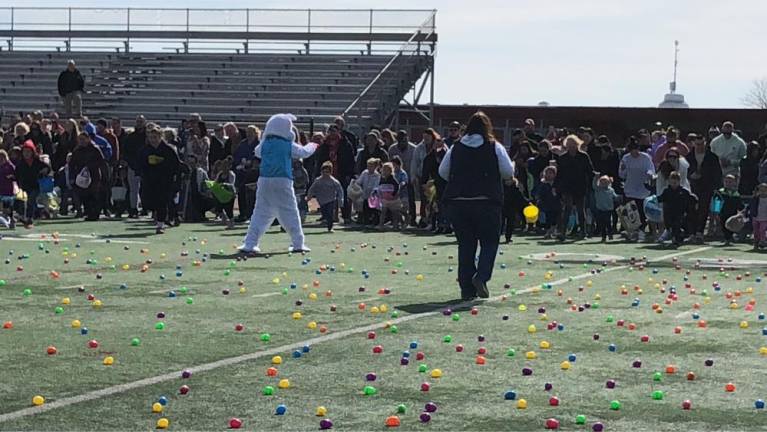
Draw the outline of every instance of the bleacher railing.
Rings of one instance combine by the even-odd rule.
[[[343,116],[347,118],[347,122],[356,126],[362,134],[370,124],[384,122],[385,117],[397,108],[402,98],[410,89],[401,87],[416,81],[425,68],[433,68],[433,57],[435,53],[435,43],[423,44],[422,40],[431,40],[436,30],[435,21],[437,12],[433,10],[431,15],[424,21],[400,47],[379,72],[358,95],[343,112]],[[392,92],[392,87],[398,90]]]
[[[165,50],[183,52],[237,52],[241,53],[269,51],[299,53],[319,52],[334,53],[374,54],[394,52],[406,37],[422,27],[424,17],[429,17],[433,27],[434,10],[366,9],[210,9],[89,8],[0,7],[0,50],[34,50],[140,52]]]

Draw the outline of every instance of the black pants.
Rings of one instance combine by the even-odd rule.
[[[363,206],[361,214],[362,219],[361,223],[364,225],[378,225],[378,218],[380,217],[380,213],[377,209],[373,209],[369,207],[367,199],[363,199]]]
[[[344,220],[349,220],[351,217],[351,202],[348,198],[346,192],[351,181],[351,177],[343,177],[339,179],[344,192],[344,198],[341,204],[341,215]]]
[[[574,207],[578,219],[576,227],[573,229],[580,227],[581,233],[585,234],[585,197],[567,193],[569,194],[563,194],[562,199],[563,212],[560,218],[559,228],[562,233],[566,232],[568,221]]]
[[[407,187],[407,191],[409,199],[408,202],[408,210],[409,224],[415,226],[416,224],[416,220],[415,189],[412,183],[408,181]]]
[[[331,230],[333,227],[333,222],[335,214],[335,210],[337,205],[337,201],[335,200],[328,203],[324,204],[320,206],[320,210],[322,218],[325,223],[328,230]]]
[[[614,212],[611,210],[596,210],[596,218],[597,232],[604,240],[607,236],[613,236],[613,228],[612,217]]]
[[[505,238],[507,241],[511,240],[516,223],[517,217],[518,209],[511,206],[504,206],[502,213],[502,225],[504,229]]]
[[[663,212],[664,226],[671,232],[672,238],[675,243],[682,243],[684,240],[684,235],[682,227],[685,222],[685,216],[683,211],[672,212],[669,208],[664,208]]]
[[[447,211],[458,241],[458,279],[462,297],[467,298],[476,296],[476,290],[472,283],[472,278],[476,275],[479,280],[485,282],[490,281],[498,248],[501,225],[501,206],[487,201],[478,201],[474,200],[466,201],[456,200],[446,203]],[[478,261],[475,265],[475,260],[478,244],[480,248]]]
[[[89,190],[79,190],[78,193],[81,201],[84,207],[86,219],[97,220],[104,204],[104,195],[105,194]]]
[[[646,218],[644,210],[644,198],[627,198],[627,201],[631,200],[635,202],[640,218],[640,224],[639,231],[644,231],[647,224]]]
[[[232,200],[226,203],[221,203],[217,201],[216,202],[216,212],[219,213],[223,211],[227,216],[228,218],[233,219],[234,217],[233,211],[234,203],[234,199],[232,199]]]

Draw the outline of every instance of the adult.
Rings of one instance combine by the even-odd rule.
[[[55,173],[66,164],[67,155],[72,152],[78,143],[78,136],[80,132],[78,123],[72,119],[68,119],[63,122],[63,127],[64,131],[58,135],[57,143],[51,159],[52,167]]]
[[[661,196],[669,184],[669,180],[671,173],[675,171],[679,173],[680,177],[680,186],[685,189],[691,192],[691,187],[688,178],[689,163],[681,154],[681,153],[676,147],[672,147],[665,152],[665,158],[659,165],[657,170],[656,187],[656,195]]]
[[[345,119],[341,116],[339,116],[334,119],[334,124],[337,126],[343,141],[345,141],[353,150],[355,157],[359,146],[359,141],[356,135],[347,129]]]
[[[123,151],[121,155],[128,167],[128,189],[129,203],[128,218],[138,218],[138,209],[139,195],[141,183],[141,168],[140,155],[146,144],[147,139],[146,134],[146,118],[142,115],[138,115],[136,118],[133,131],[126,137],[123,143]]]
[[[583,239],[586,235],[585,208],[585,200],[588,194],[592,190],[593,168],[590,158],[586,153],[580,150],[582,140],[575,135],[569,135],[564,141],[566,152],[560,156],[557,163],[558,171],[554,186],[560,197],[563,208],[559,223],[559,240],[564,241],[566,234],[566,230],[570,215],[574,207],[577,219],[578,236]]]
[[[54,150],[51,137],[48,131],[43,130],[41,124],[37,122],[33,122],[29,127],[29,132],[25,138],[32,141],[36,145],[39,154],[52,155]]]
[[[711,141],[710,145],[712,152],[718,156],[722,169],[722,176],[732,174],[738,179],[740,175],[740,162],[746,155],[746,142],[734,133],[734,124],[730,121],[725,121],[722,126],[720,135],[716,137]]]
[[[751,141],[747,146],[746,157],[740,161],[740,172],[741,174],[739,186],[739,193],[742,195],[752,195],[759,183],[759,173],[762,154],[762,149],[757,141]]]
[[[224,130],[226,138],[224,145],[225,153],[228,155],[233,154],[237,151],[236,147],[246,138],[246,131],[237,127],[234,123],[230,122],[224,125]]]
[[[69,166],[70,179],[87,175],[90,180],[74,180],[74,192],[77,197],[77,202],[82,203],[85,208],[85,221],[95,221],[99,219],[99,215],[104,204],[104,193],[108,189],[107,180],[107,163],[99,147],[95,145],[88,133],[82,133],[77,136],[78,143],[73,151]]]
[[[235,221],[242,222],[249,220],[252,215],[256,191],[247,186],[257,182],[259,173],[259,169],[255,154],[255,150],[260,140],[260,130],[254,125],[249,125],[246,129],[246,138],[236,147],[236,152],[232,157],[235,174],[235,187],[237,191],[237,196],[239,213]]]
[[[101,151],[106,161],[111,162],[113,158],[114,150],[111,143],[107,139],[100,135],[99,135],[96,127],[93,123],[87,122],[83,128],[83,131],[89,135],[91,139],[94,143]]]
[[[37,199],[40,190],[39,179],[49,173],[50,167],[41,160],[38,153],[37,148],[31,140],[26,140],[21,148],[21,160],[14,164],[16,181],[20,189],[27,193],[27,198],[24,209],[24,219],[23,223],[27,227],[31,226],[35,217],[37,208]]]
[[[111,129],[121,146],[122,145],[121,141],[127,137],[128,133],[122,126],[122,120],[117,117],[112,118],[110,123]]]
[[[367,133],[364,139],[364,148],[357,154],[355,172],[358,175],[362,173],[367,167],[367,160],[372,158],[380,159],[381,163],[388,162],[389,158],[388,153],[384,150],[383,145],[384,144],[380,137],[379,131],[372,131]]]
[[[163,234],[165,230],[165,223],[168,218],[168,210],[176,187],[174,180],[181,164],[177,152],[163,140],[162,131],[159,127],[153,127],[147,131],[147,145],[140,151],[139,158],[142,186],[142,203],[145,209],[152,210],[156,226],[155,234]]]
[[[196,157],[198,166],[206,171],[209,167],[209,160],[210,142],[206,125],[203,121],[191,122],[191,130],[186,140],[185,155],[193,155]]]
[[[348,140],[344,139],[341,133],[341,129],[335,124],[331,124],[328,128],[324,140],[319,146],[316,152],[314,179],[321,175],[321,168],[325,161],[329,161],[333,163],[332,172],[332,176],[336,178],[341,184],[344,190],[346,191],[354,176],[355,172],[355,161],[354,150]],[[341,206],[341,214],[346,224],[351,222],[351,202],[345,192],[343,203]]]
[[[436,234],[449,233],[450,230],[444,210],[441,208],[446,184],[445,180],[439,175],[439,167],[448,149],[443,139],[438,139],[435,143],[431,150],[424,159],[422,170],[421,186],[424,190],[429,180],[433,181],[435,188],[434,206],[431,213],[431,230]]]
[[[210,137],[209,160],[209,165],[208,169],[212,170],[213,165],[217,162],[224,159],[231,154],[231,148],[227,149],[225,145],[226,139],[223,125],[219,124],[214,129],[214,134]]]
[[[525,137],[535,145],[540,142],[545,138],[536,132],[536,126],[535,121],[531,118],[527,118],[524,123],[522,130],[524,133]]]
[[[313,142],[303,146],[295,142],[297,137],[293,129],[293,122],[297,118],[291,114],[275,114],[267,121],[263,133],[264,138],[256,148],[255,156],[261,159],[261,169],[258,181],[256,203],[250,223],[240,251],[249,254],[260,252],[259,245],[261,238],[276,218],[291,238],[293,252],[311,251],[305,244],[293,183],[292,159],[301,159],[311,156],[318,147]]]
[[[622,194],[623,189],[621,180],[619,176],[619,168],[621,157],[617,150],[614,149],[610,140],[606,135],[600,135],[595,141],[589,154],[595,172],[598,172],[600,176],[605,175],[613,179],[612,185],[617,194]]]
[[[119,151],[120,145],[117,135],[109,128],[109,124],[106,119],[100,118],[96,123],[96,133],[107,140],[111,146],[112,150],[112,155],[111,160],[107,161],[114,167],[116,167],[121,159]]]
[[[84,90],[84,79],[80,71],[76,68],[75,61],[70,59],[67,64],[67,68],[59,74],[58,81],[58,93],[63,98],[65,115],[67,118],[71,117],[82,118],[82,93]]]
[[[689,147],[679,139],[679,130],[672,126],[666,131],[665,137],[665,141],[655,149],[653,156],[653,161],[657,169],[661,163],[666,159],[666,152],[672,148],[676,148],[680,156],[685,157],[689,152]]]
[[[458,241],[458,281],[461,291],[461,298],[467,302],[478,297],[489,298],[489,291],[487,285],[491,278],[499,243],[503,195],[503,187],[502,180],[513,177],[514,170],[506,150],[493,136],[493,128],[489,117],[480,111],[475,114],[468,120],[464,137],[447,152],[439,167],[439,175],[447,181],[444,197],[445,204]],[[480,246],[479,258],[475,262],[478,242]]]
[[[413,183],[417,189],[420,200],[420,204],[419,213],[421,216],[418,226],[422,228],[426,226],[428,222],[423,217],[426,213],[426,202],[423,198],[422,187],[423,182],[421,181],[423,168],[423,162],[427,155],[431,150],[437,140],[441,138],[437,132],[431,128],[427,128],[422,135],[422,141],[416,146],[413,157]]]
[[[624,195],[627,200],[635,202],[640,218],[640,226],[636,236],[639,241],[644,241],[645,237],[644,232],[646,221],[644,210],[644,199],[651,194],[647,186],[648,181],[651,179],[655,172],[655,167],[650,156],[646,153],[640,152],[638,140],[632,136],[630,138],[626,148],[628,153],[624,155],[619,166],[619,177],[624,180]]]
[[[461,124],[456,121],[452,121],[448,127],[448,131],[447,135],[444,139],[445,144],[449,150],[452,146],[460,140],[461,136]]]
[[[547,138],[538,143],[538,153],[529,159],[528,164],[528,170],[532,177],[536,185],[540,182],[543,171],[545,167],[550,165],[552,161],[556,162],[559,156],[551,152],[551,143]]]
[[[408,201],[408,212],[409,222],[412,226],[416,224],[415,205],[415,191],[414,184],[411,180],[414,175],[414,169],[413,160],[416,146],[410,142],[406,130],[400,130],[397,134],[396,143],[392,145],[388,148],[388,152],[391,159],[398,155],[402,163],[402,169],[406,172],[408,179],[407,191]]]
[[[699,243],[703,243],[703,236],[706,224],[708,220],[711,200],[715,191],[721,187],[722,181],[722,173],[720,163],[717,156],[713,153],[702,136],[695,134],[689,134],[688,141],[693,146],[687,157],[689,163],[688,176],[692,192],[698,197],[698,210],[695,215],[693,225],[690,229],[694,236],[693,240]]]

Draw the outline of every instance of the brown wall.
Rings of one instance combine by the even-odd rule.
[[[615,145],[622,146],[626,138],[642,128],[650,130],[657,128],[656,122],[660,122],[663,127],[673,125],[680,129],[683,137],[689,132],[706,133],[711,124],[720,126],[723,121],[729,120],[734,122],[736,129],[742,130],[744,139],[749,140],[755,139],[762,133],[767,122],[767,110],[749,109],[670,109],[648,108],[594,107],[482,106],[470,105],[434,105],[434,121],[435,129],[442,134],[446,133],[447,125],[452,121],[465,122],[477,109],[482,109],[492,120],[499,138],[508,137],[513,129],[521,126],[526,118],[533,118],[541,134],[550,126],[576,128],[580,126],[590,126],[599,134],[607,134]],[[412,140],[417,142],[420,132],[429,125],[423,118],[413,112],[399,112],[399,127],[411,132]],[[420,107],[428,113],[428,106]]]

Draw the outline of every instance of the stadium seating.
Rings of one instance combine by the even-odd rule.
[[[85,114],[91,117],[117,117],[130,119],[142,112],[148,119],[172,125],[194,112],[200,113],[207,122],[263,123],[274,112],[291,112],[297,115],[300,123],[325,123],[342,112],[370,85],[366,103],[359,103],[356,110],[361,123],[382,121],[399,102],[428,67],[430,59],[427,55],[405,55],[398,57],[374,83],[370,84],[392,57],[388,55],[296,54],[162,54],[146,53],[64,52],[48,53],[28,51],[0,52],[0,106],[6,114],[21,111],[62,109],[56,87],[57,76],[65,67],[67,58],[73,58],[86,78],[86,93],[83,101]]]

